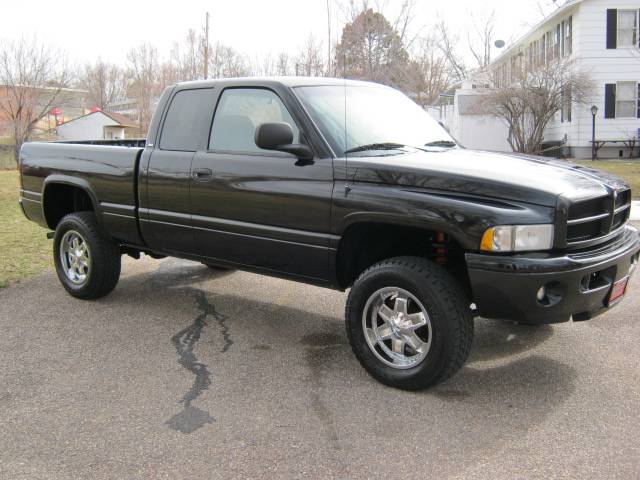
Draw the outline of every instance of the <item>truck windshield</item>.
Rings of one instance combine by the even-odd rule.
[[[456,144],[452,137],[426,112],[402,93],[389,87],[370,85],[357,86],[347,85],[345,86],[307,86],[294,88],[296,93],[310,115],[337,155],[342,156],[359,152],[363,155],[389,155],[402,153],[408,147],[429,151],[453,148]]]

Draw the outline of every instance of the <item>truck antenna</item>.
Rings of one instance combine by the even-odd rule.
[[[205,24],[204,47],[204,80],[208,79],[208,74],[209,52],[209,12],[206,12],[205,19]]]
[[[344,138],[345,160],[345,197],[351,189],[349,182],[348,156],[347,149],[347,93],[346,70],[346,52],[343,51],[343,62],[342,75],[343,79],[344,99]]]

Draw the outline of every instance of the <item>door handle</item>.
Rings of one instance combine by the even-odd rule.
[[[205,168],[196,168],[198,169],[193,169],[192,174],[192,178],[196,181],[206,182],[211,180],[213,177],[213,173],[211,169]]]

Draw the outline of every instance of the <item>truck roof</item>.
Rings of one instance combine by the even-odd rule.
[[[380,85],[373,82],[327,77],[282,76],[266,76],[262,77],[248,77],[226,78],[203,80],[180,82],[176,85],[180,87],[205,87],[214,86],[218,84],[240,83],[250,85],[269,85],[278,84],[287,87],[310,86],[341,86],[345,85],[354,86],[371,86]]]

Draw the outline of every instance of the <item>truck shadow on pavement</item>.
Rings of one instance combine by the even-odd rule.
[[[503,417],[508,411],[526,410],[533,414],[512,416],[508,421],[514,432],[521,432],[544,420],[557,404],[563,403],[575,389],[576,372],[571,366],[533,351],[553,335],[552,326],[530,327],[481,319],[477,320],[473,348],[467,365],[450,380],[432,389],[422,392],[405,392],[386,387],[372,380],[357,363],[348,344],[342,319],[284,305],[274,306],[261,300],[216,292],[216,285],[232,272],[216,272],[198,264],[170,260],[161,262],[157,271],[123,278],[119,287],[124,293],[116,297],[118,302],[135,302],[133,291],[143,289],[139,293],[167,310],[162,326],[168,328],[186,315],[181,306],[187,296],[196,304],[195,316],[188,326],[169,337],[181,366],[195,377],[192,386],[179,401],[184,409],[165,422],[169,428],[188,434],[216,421],[213,415],[191,404],[227,374],[211,371],[208,365],[198,359],[193,349],[208,329],[217,340],[204,342],[200,349],[216,345],[218,354],[234,354],[234,360],[255,363],[273,361],[273,375],[289,375],[295,379],[296,373],[276,371],[282,355],[295,355],[291,348],[298,349],[305,362],[301,367],[293,360],[291,369],[304,368],[307,372],[298,388],[307,392],[308,407],[321,426],[325,440],[336,450],[349,449],[349,425],[355,424],[354,413],[344,419],[340,394],[355,391],[364,398],[370,398],[370,409],[361,408],[363,425],[380,409],[393,402],[418,399],[416,409],[433,410],[441,401],[447,405],[447,416],[457,415],[456,422],[478,424],[478,418]],[[413,428],[414,417],[398,421],[398,429],[407,421],[406,428]],[[251,378],[251,388],[258,388],[262,378],[256,373],[256,378]],[[490,440],[491,433],[483,430],[476,433]],[[438,419],[429,418],[432,430]],[[217,391],[216,398],[224,397],[224,392]],[[494,441],[505,440],[503,432]],[[248,338],[259,338],[260,342],[243,340]],[[141,281],[140,276],[149,277],[151,281]],[[244,368],[250,372],[255,368],[249,365]],[[305,288],[295,284],[291,288]]]

